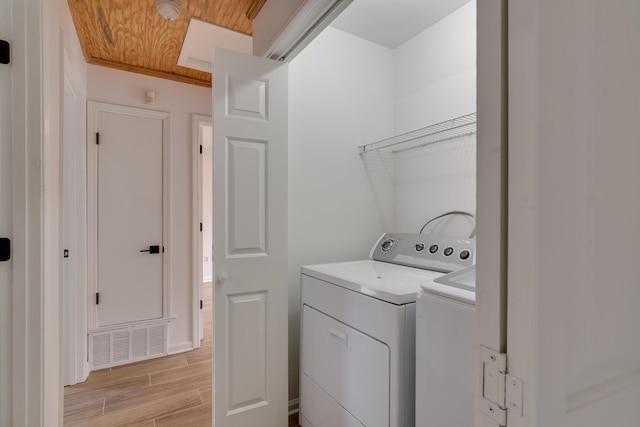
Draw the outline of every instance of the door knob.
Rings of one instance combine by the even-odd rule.
[[[158,254],[160,251],[160,246],[158,245],[153,245],[148,247],[150,249],[140,250],[140,252],[148,252],[151,254]]]
[[[219,284],[221,284],[228,280],[229,277],[227,273],[226,272],[222,272],[216,275],[216,282]]]

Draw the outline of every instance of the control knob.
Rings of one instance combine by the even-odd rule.
[[[392,239],[386,239],[381,245],[381,250],[384,252],[388,252],[394,247],[395,241]]]

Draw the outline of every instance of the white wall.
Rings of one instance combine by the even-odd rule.
[[[291,400],[298,397],[299,310],[300,266],[306,264],[340,261],[366,258],[372,245],[387,226],[377,203],[365,166],[359,156],[357,146],[392,132],[393,103],[392,94],[392,52],[388,49],[365,41],[333,28],[328,28],[290,63],[289,116],[289,267],[290,306],[289,313],[289,392]]]
[[[394,50],[394,133],[399,134],[474,112],[476,108],[476,1],[468,3]],[[438,143],[424,148],[407,151],[395,155],[394,170],[394,232],[418,232],[426,221],[447,211],[460,210],[475,214],[476,176],[475,135]],[[460,218],[437,231],[448,234],[466,235],[473,229],[473,221]]]
[[[394,50],[394,132],[400,133],[473,112],[476,108],[476,1],[472,0]]]
[[[172,180],[172,234],[171,238],[173,262],[171,266],[172,295],[171,296],[174,320],[169,323],[168,342],[169,352],[188,349],[192,344],[192,311],[193,307],[192,270],[192,222],[192,140],[191,133],[192,119],[191,114],[211,115],[211,90],[207,88],[91,65],[88,68],[88,99],[90,100],[167,112],[172,113],[172,150],[171,154]],[[145,104],[145,92],[148,88],[156,91],[156,105],[150,106]]]

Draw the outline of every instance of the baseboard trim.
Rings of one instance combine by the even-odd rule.
[[[167,350],[167,353],[170,355],[181,353],[193,350],[194,348],[192,342],[193,341],[185,341],[185,342],[174,344],[170,346]]]
[[[82,381],[79,382],[85,382],[87,379],[91,371],[90,366],[88,360],[83,363],[82,372]]]
[[[299,406],[299,398],[295,398],[297,399],[290,400],[288,404],[288,408],[289,410],[288,414],[289,416],[293,415],[298,414],[300,409]]]
[[[204,282],[202,283],[211,283],[213,281],[213,277],[211,276],[206,276],[208,277],[203,277],[202,281]]]

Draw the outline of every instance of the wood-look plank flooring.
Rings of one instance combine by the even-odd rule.
[[[64,426],[106,426],[111,427],[124,426],[149,427],[184,426],[195,427],[212,425],[212,325],[210,321],[204,321],[204,336],[200,348],[189,352],[92,372],[86,382],[64,388]],[[212,313],[211,284],[205,284],[203,291],[203,319],[211,319]],[[289,418],[289,427],[298,426],[298,415]]]

